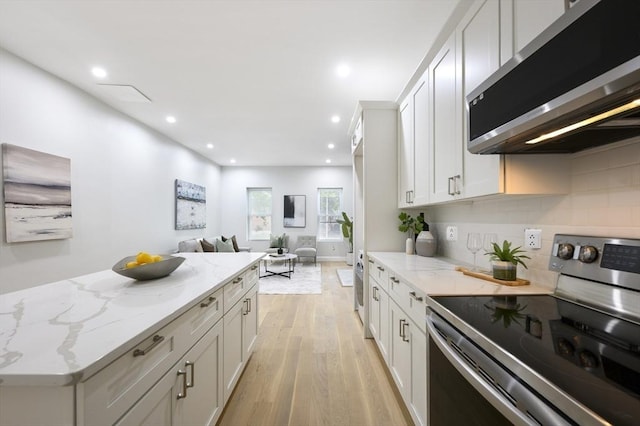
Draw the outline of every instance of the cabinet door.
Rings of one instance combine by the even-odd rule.
[[[223,324],[221,320],[208,331],[206,335],[187,353],[183,361],[179,366],[187,374],[186,378],[188,386],[186,397],[178,400],[177,414],[180,420],[177,424],[211,426],[215,424],[221,413],[224,405],[222,376],[223,368],[222,340],[223,336]]]
[[[369,280],[369,295],[368,299],[369,305],[369,329],[373,338],[379,343],[380,338],[379,334],[380,322],[380,313],[379,294],[381,291],[379,287],[375,281],[370,277]]]
[[[504,190],[502,178],[502,155],[484,155],[472,154],[467,150],[468,130],[468,122],[466,110],[466,95],[474,89],[500,67],[500,12],[499,3],[494,0],[486,0],[475,3],[457,27],[456,34],[459,69],[459,77],[462,84],[461,105],[460,115],[463,123],[462,128],[463,132],[461,150],[463,157],[463,168],[461,192],[461,196],[466,198],[498,193]]]
[[[430,117],[431,139],[431,181],[430,202],[439,202],[453,199],[456,195],[456,179],[460,179],[458,170],[461,159],[459,133],[457,129],[460,124],[459,120],[456,79],[455,33],[450,36],[429,66],[430,101],[431,109]]]
[[[223,346],[224,358],[223,362],[224,374],[224,401],[226,402],[231,394],[241,374],[243,365],[243,322],[244,304],[242,300],[233,306],[224,316],[224,342]]]
[[[410,393],[411,385],[411,349],[408,343],[409,339],[406,333],[408,321],[407,317],[404,313],[394,301],[390,300],[389,304],[390,338],[389,367],[393,377],[404,400],[407,401],[407,397]]]
[[[416,425],[426,425],[427,419],[427,337],[425,332],[421,331],[414,322],[411,322],[407,332],[409,336],[411,351],[411,389],[410,404],[412,416]]]
[[[418,82],[412,95],[413,113],[413,140],[414,144],[413,149],[414,154],[413,199],[413,204],[417,206],[429,203],[429,176],[432,165],[429,150],[429,107],[428,86],[427,81],[428,73],[425,73]]]
[[[176,424],[175,415],[177,396],[182,388],[181,377],[177,376],[175,370],[171,368],[149,391],[119,420],[114,424],[117,426],[144,426],[167,425]],[[87,419],[88,423],[92,423],[97,419]]]
[[[412,95],[408,95],[406,102],[401,103],[399,111],[399,133],[398,137],[399,179],[398,204],[400,208],[410,206],[413,200],[414,180],[414,145],[413,122],[413,114]]]
[[[379,308],[379,336],[378,345],[382,354],[384,359],[388,361],[389,357],[390,337],[390,326],[389,301],[390,299],[388,294],[382,289],[377,292]]]
[[[256,284],[246,295],[245,302],[243,320],[243,363],[246,363],[253,351],[257,337],[258,327],[258,301],[257,294],[258,288]]]

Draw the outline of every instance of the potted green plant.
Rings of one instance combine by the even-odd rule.
[[[400,221],[400,225],[398,226],[398,230],[407,234],[406,246],[405,246],[407,254],[414,254],[415,240],[419,233],[423,230],[425,225],[423,212],[421,213],[415,218],[405,212],[400,212],[398,217]]]
[[[338,219],[335,221],[341,225],[341,229],[343,236],[348,243],[347,247],[346,262],[349,266],[353,264],[353,222],[346,213],[347,212],[342,212],[342,219]]]
[[[284,252],[283,245],[284,247],[284,236],[279,236],[277,239],[277,254],[282,255]]]
[[[493,277],[500,280],[511,281],[515,281],[517,277],[517,265],[520,264],[527,270],[527,266],[522,259],[530,259],[530,257],[524,255],[525,251],[521,249],[521,247],[512,248],[512,243],[506,240],[504,240],[501,246],[496,243],[492,243],[492,251],[484,253],[490,257],[492,264]]]

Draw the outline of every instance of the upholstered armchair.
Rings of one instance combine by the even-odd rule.
[[[294,253],[300,258],[313,258],[314,264],[317,264],[317,258],[316,235],[302,235],[297,237],[297,247]]]

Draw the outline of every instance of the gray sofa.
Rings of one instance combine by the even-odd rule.
[[[181,241],[178,244],[178,252],[240,252],[242,251],[247,252],[251,251],[250,247],[242,247],[238,246],[235,236],[227,238],[223,236],[219,236],[198,238],[194,238]]]

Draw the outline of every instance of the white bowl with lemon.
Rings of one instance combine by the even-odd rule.
[[[121,275],[137,280],[148,280],[160,278],[169,275],[183,263],[185,259],[184,257],[165,255],[153,255],[146,252],[140,252],[136,255],[123,258],[112,267],[113,271]]]

